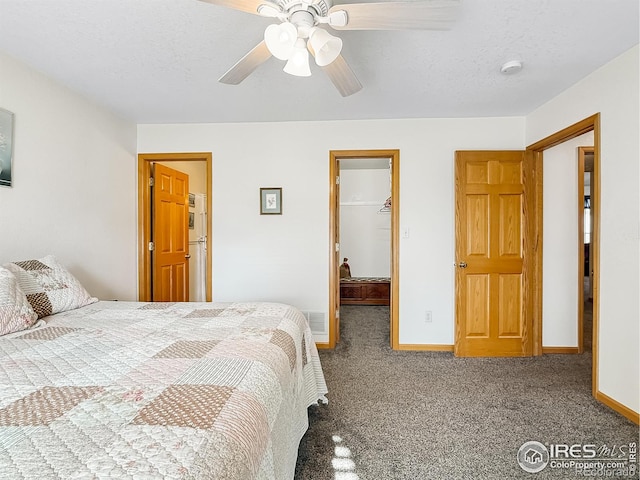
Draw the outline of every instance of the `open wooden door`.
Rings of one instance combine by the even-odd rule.
[[[454,351],[457,356],[532,356],[532,317],[528,304],[530,285],[527,257],[528,245],[528,211],[525,183],[525,151],[457,151],[456,157],[456,334]]]
[[[338,279],[335,286],[335,296],[336,300],[335,305],[335,341],[337,344],[340,340],[340,307],[341,303],[340,296],[340,282],[339,267],[342,263],[340,240],[340,162],[338,158],[335,164],[335,193],[333,197],[335,212],[335,229],[334,233],[335,255],[335,261],[334,265],[338,268],[338,272],[333,272],[337,275]]]
[[[153,301],[160,301],[183,302],[189,301],[189,265],[188,206],[189,179],[188,175],[157,163],[153,167],[153,175],[154,179],[152,191],[152,236],[153,240],[152,263]]]

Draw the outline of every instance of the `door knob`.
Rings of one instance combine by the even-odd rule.
[[[186,259],[190,259],[191,257],[191,255],[190,254],[186,254],[185,257]]]
[[[465,262],[461,262],[457,265],[461,268],[467,268],[467,263]]]

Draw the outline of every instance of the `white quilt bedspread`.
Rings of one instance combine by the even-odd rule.
[[[327,391],[315,344],[304,316],[292,306],[272,303],[159,303],[101,302],[78,309],[48,317],[35,328],[0,338],[0,479],[59,479],[123,478],[140,479],[293,479],[299,441],[308,427],[307,407],[323,399]]]

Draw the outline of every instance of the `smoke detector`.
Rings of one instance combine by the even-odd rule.
[[[502,65],[500,70],[502,74],[509,75],[514,74],[519,72],[522,68],[522,66],[523,66],[521,62],[516,60],[512,60],[507,62]]]

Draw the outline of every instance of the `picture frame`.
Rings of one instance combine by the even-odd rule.
[[[282,215],[282,187],[264,187],[260,189],[260,215]]]
[[[14,114],[7,110],[0,108],[0,186],[11,187],[13,182],[12,177],[12,173],[14,126]]]
[[[193,212],[189,212],[188,221],[188,228],[191,229],[195,229],[195,213]]]
[[[195,208],[195,195],[196,194],[190,193],[188,195],[188,204],[190,208]]]

